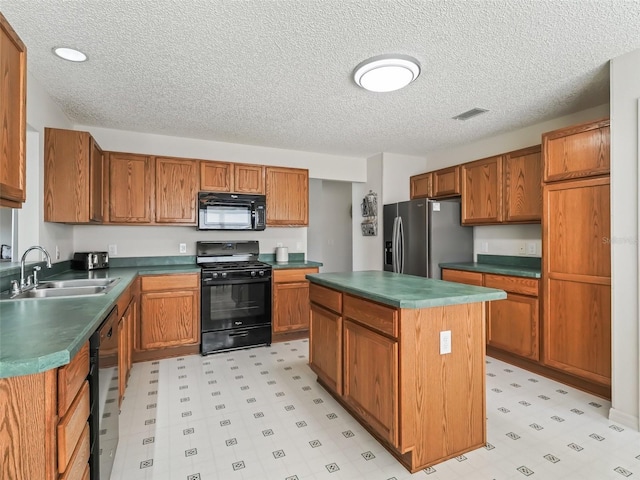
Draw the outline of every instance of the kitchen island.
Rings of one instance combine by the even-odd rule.
[[[485,327],[484,302],[506,298],[505,291],[387,272],[366,271],[359,272],[312,274],[306,276],[310,283],[311,318],[309,355],[311,368],[318,376],[318,381],[412,473],[486,444],[485,383]]]

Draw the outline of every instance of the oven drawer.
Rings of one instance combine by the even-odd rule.
[[[205,354],[222,351],[242,348],[259,345],[271,345],[271,324],[266,324],[247,328],[243,328],[209,332],[202,332],[201,352]]]

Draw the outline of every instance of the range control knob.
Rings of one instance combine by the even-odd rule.
[[[262,270],[258,272],[260,277],[263,277],[265,274],[266,273]]]
[[[251,271],[250,274],[251,277],[256,277],[256,271]]]
[[[227,272],[222,272],[221,274],[222,278],[226,278],[227,276]]]
[[[218,278],[218,274],[217,272],[213,272],[212,274],[212,278]]]

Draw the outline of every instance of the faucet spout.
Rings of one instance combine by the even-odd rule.
[[[33,250],[39,250],[45,255],[46,263],[47,268],[52,268],[51,258],[47,250],[40,246],[32,246],[26,250],[23,254],[21,258],[21,264],[20,287],[22,289],[28,286],[25,277],[25,261],[28,254],[30,252]]]

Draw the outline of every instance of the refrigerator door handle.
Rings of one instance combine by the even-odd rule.
[[[398,273],[404,273],[404,260],[405,262],[404,253],[404,231],[403,226],[402,217],[398,217],[398,234],[399,242],[398,263],[399,264]]]
[[[397,274],[397,264],[398,260],[397,255],[398,248],[397,241],[397,235],[398,217],[395,217],[393,222],[392,237],[392,271]]]

